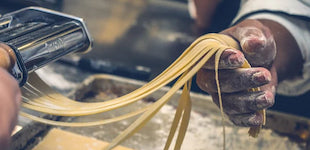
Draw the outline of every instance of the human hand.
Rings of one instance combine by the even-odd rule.
[[[277,84],[277,75],[276,70],[273,64],[276,54],[276,48],[274,39],[271,31],[259,21],[255,20],[246,20],[220,33],[225,34],[230,36],[239,42],[242,50],[228,49],[224,51],[220,59],[219,68],[219,78],[222,95],[222,99],[224,111],[233,123],[240,126],[260,126],[263,122],[263,118],[262,114],[257,113],[258,110],[265,109],[272,106],[274,103],[275,88]],[[216,82],[215,81],[214,62],[214,58],[209,60],[201,70],[197,74],[197,85],[203,90],[209,93],[212,97],[214,102],[219,105]],[[240,68],[244,62],[246,58],[253,68]],[[249,91],[250,88],[260,87],[260,91],[254,92]]]
[[[0,63],[0,117],[0,149],[7,149],[9,146],[11,136],[11,132],[12,132],[17,122],[17,117],[20,103],[21,99],[21,94],[17,81],[3,68],[9,67],[12,60],[9,57],[9,56],[4,49],[2,45],[0,45],[0,57],[2,60]],[[2,61],[4,60],[8,61],[6,62]]]

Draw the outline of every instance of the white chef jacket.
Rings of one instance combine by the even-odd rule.
[[[303,72],[302,76],[294,79],[282,81],[282,82],[278,84],[277,93],[279,94],[291,96],[297,96],[305,93],[310,90],[310,0],[242,0],[240,8],[238,13],[236,17],[233,22],[233,24],[245,19],[267,19],[275,21],[279,23],[285,27],[292,35],[295,39],[301,51],[303,59],[304,59]]]

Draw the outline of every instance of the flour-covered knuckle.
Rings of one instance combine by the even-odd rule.
[[[226,49],[222,54],[220,58],[219,63],[218,69],[231,69],[240,68],[243,64],[245,60],[245,58],[242,52],[238,50],[232,49]],[[209,60],[208,60],[206,64],[203,67],[203,68],[208,69],[215,69],[215,56],[214,56]]]
[[[232,115],[229,115],[229,118],[235,125],[242,126],[250,127],[254,126],[258,126],[262,124],[263,124],[263,118],[262,114],[261,114],[257,112],[253,113],[245,114]]]
[[[274,59],[276,55],[276,49],[275,42],[272,36],[271,36],[267,38],[263,33],[264,32],[259,29],[256,28],[256,32],[255,29],[246,29],[244,30],[248,30],[249,34],[247,36],[247,34],[241,39],[240,44],[244,53],[244,54],[247,59],[252,65],[253,66],[261,66],[268,67],[269,63],[270,65]],[[261,34],[253,34],[256,33],[257,32]],[[251,33],[252,31],[253,33],[252,35]]]
[[[255,111],[267,108],[273,105],[274,102],[272,94],[270,96],[270,92],[266,91],[259,91],[257,92],[242,92],[227,94],[223,94],[222,97],[223,107],[226,113],[231,115],[236,114],[248,113],[255,112]]]
[[[227,70],[219,70],[219,78],[220,88],[223,94],[224,93],[230,93],[242,91],[261,86],[266,84],[270,82],[271,80],[271,75],[269,71],[267,69],[263,68],[237,68],[239,69]],[[215,79],[215,74],[214,70],[205,70],[207,69],[200,71],[197,76],[198,82],[199,87],[200,87],[204,90],[213,92],[217,92],[217,87]]]
[[[273,92],[269,91],[263,91],[264,94],[261,95],[255,99],[255,105],[252,105],[256,107],[252,108],[258,110],[266,109],[274,105],[275,101],[274,95]]]

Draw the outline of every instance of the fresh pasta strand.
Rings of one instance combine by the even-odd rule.
[[[120,115],[113,118],[99,120],[91,122],[63,122],[46,119],[29,113],[25,111],[20,112],[21,115],[39,122],[52,125],[77,127],[86,126],[92,126],[110,123],[126,119],[135,116],[139,116],[133,123],[112,141],[106,149],[112,149],[139,130],[168,102],[175,92],[176,92],[183,86],[182,92],[168,138],[164,149],[168,150],[175,135],[178,127],[178,132],[174,149],[180,149],[189,123],[191,109],[190,90],[192,78],[203,65],[213,56],[215,56],[215,76],[221,112],[223,128],[223,149],[225,149],[225,118],[223,110],[220,85],[218,71],[219,59],[224,50],[229,49],[240,49],[239,44],[234,40],[228,36],[220,34],[208,34],[199,38],[190,45],[170,66],[154,79],[141,87],[123,96],[103,102],[94,102],[90,103],[84,102],[79,102],[68,98],[58,93],[51,88],[34,73],[30,74],[28,83],[22,89],[23,97],[22,107],[42,113],[60,116],[86,116],[105,112],[121,108],[134,103],[146,97],[176,79],[179,78],[170,89],[159,99],[155,102],[137,110]],[[261,126],[250,128],[249,135],[255,137],[258,135]],[[247,68],[252,67],[246,61],[242,67]],[[265,124],[265,109],[258,112],[263,114]],[[260,89],[256,88],[248,90],[252,91],[256,91]]]
[[[179,104],[177,108],[173,122],[170,129],[170,132],[165,145],[164,150],[168,150],[172,141],[174,136],[175,136],[175,131],[176,133],[177,128],[182,116],[184,116],[185,111],[185,107],[190,107],[190,106],[187,101],[190,100],[189,94],[191,81],[189,81],[185,84],[187,85],[184,85],[181,96],[179,100]],[[189,113],[188,111],[187,113]]]

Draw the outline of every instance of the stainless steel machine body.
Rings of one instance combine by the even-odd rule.
[[[29,7],[14,12],[3,15],[0,19],[0,41],[8,45],[14,50],[17,60],[16,64],[10,72],[19,82],[21,86],[27,81],[27,74],[67,54],[73,52],[86,52],[90,50],[92,46],[92,39],[82,19],[77,17],[46,9],[37,7]]]

